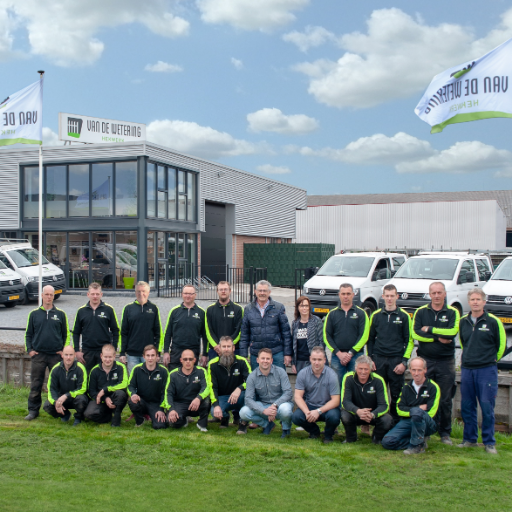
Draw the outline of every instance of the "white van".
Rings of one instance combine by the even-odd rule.
[[[19,302],[23,302],[25,298],[25,287],[23,286],[21,276],[9,268],[0,261],[0,304],[4,304],[8,308],[14,307]]]
[[[30,300],[38,300],[39,262],[39,252],[31,246],[28,240],[0,239],[0,261],[6,266],[20,275],[25,291],[25,295],[24,299],[20,299],[20,303],[25,303]],[[51,263],[42,255],[43,285],[51,284],[55,289],[55,299],[57,299],[62,292],[66,290],[66,285],[64,273],[60,268]]]
[[[389,282],[396,287],[399,295],[397,305],[405,310],[412,316],[416,309],[430,302],[429,289],[430,284],[436,281],[444,282],[447,293],[447,304],[458,309],[461,315],[469,311],[467,296],[468,291],[475,287],[482,287],[492,275],[492,263],[488,255],[483,253],[477,254],[466,252],[421,252],[416,256],[410,257]]]
[[[407,258],[404,254],[377,252],[361,252],[359,253],[348,253],[332,256],[319,270],[315,275],[304,284],[303,293],[310,299],[313,313],[319,316],[324,316],[339,305],[339,299],[338,294],[340,285],[347,282],[353,286],[355,295],[354,304],[364,309],[369,316],[377,309],[380,296],[382,292],[382,288],[405,262]]]
[[[512,255],[503,260],[497,268],[489,281],[485,285],[483,289],[487,296],[487,300],[485,308],[486,311],[498,317],[505,324],[512,324]]]

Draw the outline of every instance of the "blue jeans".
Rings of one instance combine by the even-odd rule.
[[[337,349],[334,350],[336,351],[332,353],[331,368],[337,373],[340,386],[340,390],[342,385],[344,377],[346,373],[351,372],[355,370],[355,363],[358,357],[364,354],[364,350],[359,352],[354,355],[349,363],[345,366],[342,365],[339,359],[336,355]]]
[[[244,406],[240,411],[240,419],[249,423],[254,423],[264,428],[268,425],[269,422],[267,416],[261,413],[251,409],[247,406]],[[293,402],[285,402],[279,406],[276,416],[276,419],[281,421],[283,430],[290,430],[291,428],[293,406]],[[266,408],[273,404],[267,404],[260,402],[256,402],[256,403]]]
[[[325,422],[325,438],[332,438],[336,429],[340,422],[340,408],[335,408],[327,411],[318,417],[320,418],[316,421]],[[320,435],[320,429],[317,424],[317,422],[308,422],[304,413],[301,409],[297,408],[292,416],[292,422],[296,425],[303,428],[307,433],[315,435]],[[315,408],[308,405],[309,410],[311,410]]]
[[[389,450],[404,450],[410,447],[414,447],[419,445],[423,445],[425,437],[431,435],[437,431],[437,423],[429,416],[427,412],[417,407],[413,407],[410,411],[410,418],[400,420],[382,439],[382,447]]]
[[[239,411],[244,406],[245,396],[245,389],[240,395],[237,402],[234,404],[230,404],[228,401],[230,395],[224,395],[218,397],[218,402],[212,405],[212,409],[217,406],[220,406],[223,413],[223,418],[229,418],[229,411]]]
[[[145,359],[142,357],[126,355],[127,361],[127,366],[128,376],[130,377],[131,373],[133,369],[137,364],[144,363]]]
[[[274,356],[273,357],[273,365],[279,367],[280,367],[285,370],[286,370],[286,368],[284,364],[284,351],[272,355]],[[259,366],[257,362],[257,356],[255,356],[251,354],[250,357],[251,370],[255,370]]]
[[[477,369],[467,369],[463,367],[461,373],[461,412],[464,423],[463,440],[474,443],[478,438],[477,407],[477,398],[482,412],[482,440],[485,445],[495,445],[494,429],[495,425],[495,418],[494,411],[498,389],[498,373],[496,364],[491,366]]]

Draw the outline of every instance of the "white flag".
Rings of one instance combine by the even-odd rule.
[[[509,84],[509,75],[512,71],[512,38],[490,52],[475,60],[454,67],[437,75],[432,81],[415,109],[415,113],[423,120],[432,126],[431,133],[440,133],[446,125],[458,123],[493,118],[512,118],[512,83]]]
[[[18,143],[33,144],[42,144],[42,103],[43,79],[40,80],[6,98],[0,105],[0,146],[4,146]]]

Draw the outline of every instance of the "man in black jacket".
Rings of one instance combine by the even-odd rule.
[[[207,427],[208,415],[210,408],[210,387],[206,370],[195,365],[196,359],[194,352],[191,350],[184,350],[180,359],[182,366],[171,371],[169,377],[166,389],[166,408],[170,410],[168,414],[169,423],[175,428],[187,427],[188,423],[188,417],[199,417],[197,425],[198,429],[202,432],[207,432]]]
[[[146,282],[140,281],[135,285],[136,300],[124,307],[122,315],[121,326],[121,336],[120,359],[122,363],[127,365],[129,375],[136,364],[144,363],[143,353],[144,347],[152,343],[158,351],[161,343],[162,332],[161,321],[158,307],[153,303],[148,300],[150,288]]]
[[[41,395],[47,367],[50,371],[55,365],[62,361],[61,357],[64,346],[70,342],[70,337],[67,317],[65,312],[53,306],[54,294],[54,288],[48,284],[42,291],[42,306],[32,311],[28,317],[25,338],[25,348],[31,359],[31,385],[28,400],[28,414],[24,419],[30,421],[38,417],[42,401]]]
[[[205,313],[204,309],[195,304],[196,290],[194,286],[190,285],[185,285],[182,290],[182,296],[183,300],[182,304],[176,306],[171,309],[167,321],[163,343],[160,348],[163,349],[163,363],[168,366],[170,371],[181,366],[180,361],[182,352],[187,349],[192,350],[197,360],[201,351],[201,366],[206,366],[207,362],[206,336],[205,329]]]
[[[404,385],[397,406],[397,411],[402,419],[382,438],[382,445],[385,449],[394,450],[404,450],[404,454],[408,455],[424,453],[427,446],[425,438],[437,432],[437,425],[434,419],[437,412],[440,400],[440,389],[436,383],[426,377],[427,371],[426,361],[420,357],[415,357],[409,360],[409,368],[413,381]]]
[[[495,423],[494,411],[498,389],[498,378],[497,363],[502,357],[506,347],[506,334],[502,323],[497,317],[484,311],[486,296],[485,292],[479,288],[474,288],[468,292],[468,300],[471,312],[461,318],[459,331],[462,350],[461,373],[461,412],[464,425],[463,442],[457,446],[464,448],[477,446],[478,433],[477,412],[477,397],[482,414],[482,439],[487,453],[496,454],[494,431]]]
[[[221,355],[221,350],[219,344],[221,338],[226,336],[231,338],[235,346],[235,354],[239,354],[238,345],[243,317],[243,308],[239,305],[231,301],[230,297],[231,291],[231,287],[227,281],[220,281],[217,286],[218,301],[210,305],[206,311],[205,328],[209,346],[209,360]]]
[[[143,356],[146,362],[138,364],[134,367],[130,375],[128,386],[128,391],[129,397],[128,403],[129,407],[136,419],[136,427],[141,427],[145,420],[144,415],[149,415],[154,429],[163,429],[168,427],[164,411],[165,399],[165,389],[169,375],[167,369],[162,365],[158,364],[159,355],[154,345],[151,344],[144,347]]]
[[[373,370],[384,379],[385,383],[389,385],[391,398],[390,403],[390,414],[397,423],[399,419],[396,409],[396,403],[405,381],[404,374],[414,346],[412,338],[412,324],[411,319],[407,312],[397,307],[396,303],[398,298],[397,289],[393,284],[384,285],[382,296],[384,300],[385,307],[374,312],[370,320],[370,329],[367,347],[368,355],[373,361]]]
[[[356,360],[355,367],[355,372],[350,372],[345,375],[342,387],[341,396],[342,406],[341,419],[346,432],[346,443],[357,442],[357,425],[375,425],[371,441],[375,444],[380,444],[384,435],[393,427],[393,419],[389,413],[389,401],[387,393],[387,386],[383,378],[376,373],[371,372],[373,362],[370,357],[363,355]]]
[[[107,344],[112,344],[117,351],[120,330],[116,314],[113,307],[103,302],[102,299],[103,294],[100,283],[90,283],[87,295],[89,299],[88,303],[78,309],[75,319],[73,330],[73,342],[77,360],[85,365],[88,375],[93,367],[101,363],[101,357],[102,347]],[[82,339],[81,348],[80,347],[80,335]]]
[[[68,345],[62,350],[62,361],[54,366],[49,374],[48,383],[48,398],[43,407],[46,412],[55,418],[60,417],[63,422],[67,422],[70,417],[70,408],[75,410],[73,427],[79,425],[83,419],[83,415],[88,403],[88,399],[86,394],[87,384],[87,374],[84,366],[75,360],[75,352],[72,346]]]
[[[101,363],[95,366],[89,374],[88,394],[91,399],[84,414],[87,419],[99,423],[106,423],[111,422],[111,427],[119,427],[121,423],[121,415],[128,399],[126,390],[128,383],[128,376],[126,368],[123,364],[115,361],[116,350],[113,345],[108,344],[103,346],[101,353]]]
[[[441,392],[438,420],[438,430],[442,443],[453,445],[450,438],[452,427],[452,401],[456,391],[455,374],[455,341],[458,331],[460,315],[457,309],[446,304],[446,291],[443,282],[434,282],[429,287],[429,292],[431,299],[431,303],[417,309],[414,315],[413,324],[413,337],[420,343],[416,354],[426,360],[427,368],[427,378],[432,379],[438,384]]]
[[[211,385],[211,400],[213,408],[213,414],[221,423],[220,428],[227,428],[229,424],[229,411],[238,412],[243,407],[245,397],[246,381],[251,371],[249,364],[245,359],[239,356],[235,355],[235,348],[232,340],[228,335],[220,338],[218,346],[220,346],[220,355],[209,362],[208,370],[208,374]],[[246,434],[247,426],[246,422],[241,422],[237,433],[242,434]]]

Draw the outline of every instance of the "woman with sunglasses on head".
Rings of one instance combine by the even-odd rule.
[[[312,314],[311,305],[309,298],[305,296],[300,296],[297,300],[295,305],[294,320],[291,327],[293,344],[292,372],[297,373],[302,369],[310,364],[310,354],[313,347],[318,346],[325,347],[323,340],[323,327],[322,320],[318,317]]]

